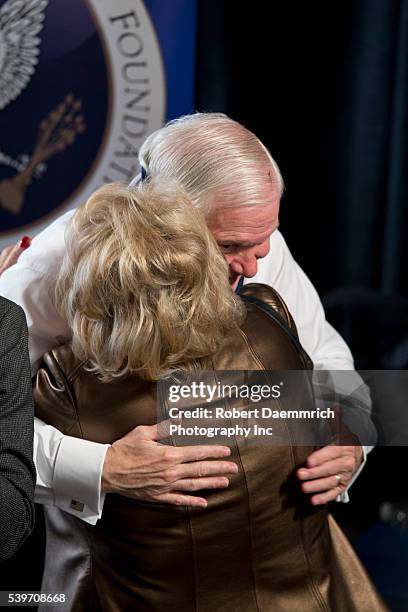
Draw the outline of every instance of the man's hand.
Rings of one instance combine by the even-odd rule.
[[[116,442],[108,449],[102,473],[102,492],[113,492],[137,499],[179,505],[206,507],[208,502],[203,498],[185,494],[185,492],[228,487],[230,481],[224,475],[237,473],[238,468],[235,463],[227,461],[211,461],[207,460],[230,456],[230,448],[222,446],[194,446],[176,447],[160,444],[158,440],[168,437],[168,427],[163,427],[166,421],[158,425],[137,427]]]
[[[308,457],[305,468],[300,468],[297,472],[298,478],[303,481],[301,487],[303,492],[313,494],[310,500],[313,505],[318,505],[325,504],[333,500],[346,489],[355,473],[360,466],[363,459],[363,450],[361,446],[335,446],[329,445],[314,452]]]
[[[30,246],[31,240],[28,236],[24,236],[18,243],[13,246],[5,247],[0,254],[0,275],[7,269],[16,263],[18,259],[22,252]]]

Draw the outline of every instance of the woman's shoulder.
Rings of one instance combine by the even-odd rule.
[[[40,368],[44,366],[53,377],[55,382],[60,383],[63,387],[65,380],[71,383],[76,379],[83,370],[85,362],[74,355],[71,345],[72,344],[68,343],[52,349],[44,354]]]
[[[265,306],[267,311],[275,312],[295,335],[297,335],[296,326],[285,302],[279,293],[269,285],[261,283],[252,283],[244,285],[239,295],[248,303],[252,302],[262,306],[262,304]]]
[[[244,333],[251,348],[257,355],[266,369],[311,369],[313,365],[309,357],[303,348],[299,340],[295,323],[284,300],[277,291],[268,285],[257,283],[253,283],[244,286],[240,294],[245,303],[247,311],[247,316],[241,329]]]

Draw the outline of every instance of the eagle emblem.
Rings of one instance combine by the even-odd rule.
[[[4,109],[9,103],[16,99],[29,83],[34,73],[38,62],[39,48],[41,40],[39,36],[42,29],[48,0],[7,0],[0,9],[0,110]]]

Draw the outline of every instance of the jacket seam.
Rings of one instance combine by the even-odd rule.
[[[66,381],[65,388],[66,392],[69,398],[74,411],[76,422],[69,428],[68,433],[72,431],[76,424],[80,431],[81,437],[84,438],[84,434],[82,428],[77,403],[75,400],[74,395],[71,388],[71,384],[72,380],[69,379],[69,376],[64,373],[60,365],[53,354],[52,357],[54,363],[62,377]]]
[[[321,592],[319,588],[314,579],[312,570],[306,550],[304,538],[304,532],[303,525],[302,521],[299,521],[300,546],[302,553],[308,572],[308,587],[310,591],[312,596],[316,601],[320,608],[325,612],[329,612],[329,609],[325,602]],[[293,451],[292,438],[289,448],[292,461],[292,465],[295,470],[296,468],[296,463]],[[288,427],[289,436],[291,439],[291,431]]]
[[[240,330],[241,333],[249,351],[251,355],[255,360],[257,364],[260,369],[265,371],[265,365],[255,349],[253,347],[249,340],[248,336],[247,335],[244,331]]]
[[[192,557],[192,562],[194,578],[193,577],[194,587],[194,608],[195,612],[199,611],[198,610],[198,587],[197,574],[198,576],[197,567],[196,550],[195,548],[194,535],[192,510],[186,507],[187,515],[187,525],[190,537]]]
[[[250,564],[253,583],[253,592],[257,611],[260,611],[258,599],[257,595],[256,580],[254,565],[254,546],[253,539],[252,520],[252,516],[250,502],[250,496],[249,492],[247,479],[243,464],[240,450],[235,436],[236,447],[240,462],[242,468],[247,496],[247,508],[249,523],[249,542],[251,554],[250,556],[251,562]]]

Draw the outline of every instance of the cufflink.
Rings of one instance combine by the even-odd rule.
[[[84,503],[81,502],[76,500],[71,500],[70,507],[70,508],[79,512],[83,512],[84,508]]]

